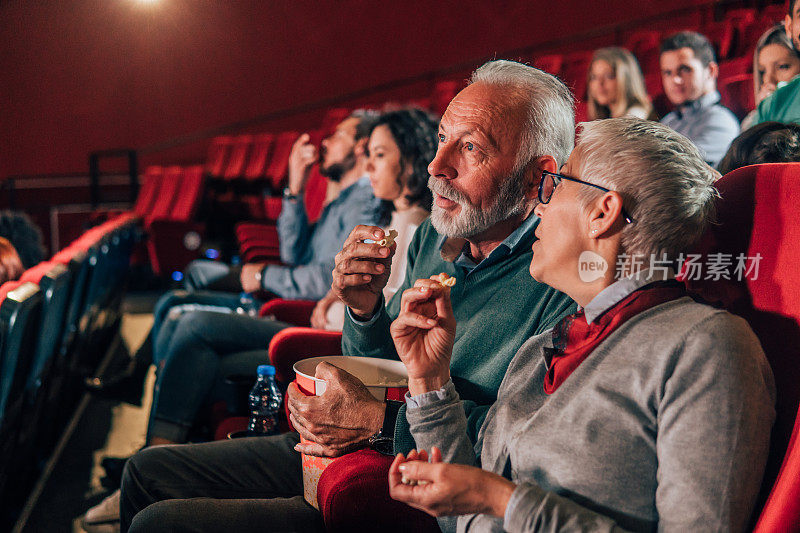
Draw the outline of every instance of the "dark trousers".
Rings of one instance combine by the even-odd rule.
[[[123,476],[121,502],[121,524],[123,532],[245,532],[324,531],[321,514],[302,499],[303,492],[300,454],[292,449],[300,439],[295,432],[272,437],[256,437],[197,444],[150,447],[138,453],[127,462]]]

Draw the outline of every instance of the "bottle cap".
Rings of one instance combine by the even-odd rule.
[[[275,367],[271,365],[259,365],[257,368],[257,374],[260,376],[274,376],[276,372]]]

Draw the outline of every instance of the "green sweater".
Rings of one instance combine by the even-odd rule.
[[[568,296],[534,280],[529,273],[536,221],[528,221],[521,235],[512,235],[478,265],[471,269],[443,259],[440,251],[442,239],[428,219],[417,230],[409,247],[405,280],[395,295],[368,324],[359,324],[347,313],[343,330],[343,354],[348,355],[399,359],[389,332],[389,326],[399,313],[402,293],[418,279],[444,272],[456,278],[458,283],[450,290],[457,326],[451,364],[451,375],[457,391],[464,402],[470,426],[479,428],[488,409],[496,399],[498,390],[509,363],[517,351],[528,338],[552,328],[564,315],[575,312],[576,306]],[[395,427],[394,451],[406,453],[415,447],[403,406],[398,415]]]
[[[786,85],[778,89],[771,95],[763,100],[757,107],[757,114],[753,124],[757,124],[769,121],[775,121],[785,123],[800,123],[800,76],[797,76]]]

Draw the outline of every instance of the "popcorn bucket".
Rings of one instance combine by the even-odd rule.
[[[407,388],[407,370],[401,361],[364,357],[342,356],[322,356],[302,360],[295,363],[296,382],[300,390],[309,395],[323,395],[327,385],[326,381],[314,377],[318,363],[325,361],[353,375],[363,382],[373,396],[380,401],[391,400],[403,401]],[[317,498],[317,487],[321,474],[334,459],[301,454],[304,491],[304,499],[314,507],[319,509]],[[301,437],[301,442],[309,441]]]

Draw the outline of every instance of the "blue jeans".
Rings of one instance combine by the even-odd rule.
[[[160,297],[154,308],[154,321],[151,332],[151,340],[153,344],[153,363],[157,365],[165,357],[171,340],[180,317],[188,311],[203,311],[224,313],[229,314],[236,311],[242,305],[238,294],[210,291],[191,292],[181,291],[171,291]],[[254,301],[255,307],[260,308],[262,302]]]
[[[203,405],[215,400],[215,391],[219,391],[220,383],[229,374],[255,373],[258,365],[268,363],[267,349],[270,341],[277,332],[291,326],[291,324],[234,313],[194,311],[181,314],[173,324],[168,321],[161,326],[155,346],[154,357],[157,367],[157,377],[147,436],[148,442],[154,437],[160,437],[174,442],[185,442],[189,431]]]

